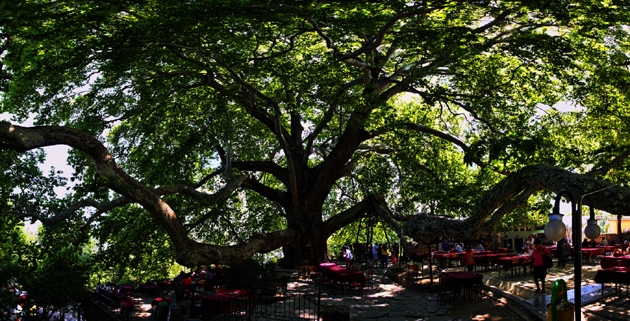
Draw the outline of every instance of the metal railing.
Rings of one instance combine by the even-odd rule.
[[[267,319],[272,319],[276,318],[280,319],[303,320],[319,320],[321,303],[321,289],[317,288],[317,290],[309,292],[287,292],[280,296],[270,297],[266,295],[265,290],[255,291],[252,297],[251,304],[252,317],[263,317]]]

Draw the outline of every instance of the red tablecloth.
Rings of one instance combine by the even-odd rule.
[[[605,249],[603,248],[582,248],[582,252],[583,256],[590,258],[591,258],[597,255],[602,255],[605,253]]]
[[[449,272],[443,272],[439,275],[442,281],[444,277],[450,277],[454,282],[449,285],[456,288],[456,291],[461,292],[461,287],[468,287],[477,284],[481,284],[483,279],[483,275],[479,274],[475,274],[470,272],[454,271]]]
[[[605,283],[626,284],[630,284],[630,269],[621,267],[612,267],[614,268],[599,269],[595,276],[593,280],[597,283]]]
[[[514,268],[523,267],[531,263],[532,257],[528,255],[518,255],[516,256],[510,256],[500,257],[496,259],[497,264],[501,266],[504,271],[511,270],[511,274],[513,277]]]
[[[445,260],[460,260],[463,258],[464,254],[462,251],[461,253],[455,252],[434,252],[434,258],[438,261],[436,262],[441,263]]]
[[[602,258],[600,263],[602,268],[621,267],[630,267],[630,255],[626,255],[624,256],[617,256],[619,257],[611,256],[606,256]]]
[[[220,292],[215,294],[209,295],[204,295],[202,298],[202,304],[201,304],[204,317],[204,320],[215,316],[229,309],[235,305],[229,304],[235,300],[243,300],[247,298],[248,292],[247,290],[228,290],[230,291]]]
[[[322,273],[330,277],[334,281],[338,283],[344,283],[350,281],[355,277],[360,278],[362,286],[365,286],[366,278],[363,272],[359,270],[349,269],[348,268],[336,265],[331,266],[322,265],[326,263],[322,263],[320,266],[322,270]]]
[[[153,285],[141,284],[138,286],[138,290],[142,292],[144,292],[157,291],[159,287],[157,286],[159,285]]]
[[[119,286],[119,287],[122,292],[132,292],[133,288],[134,287],[126,285],[123,285]]]
[[[170,304],[171,299],[169,298],[165,298],[159,297],[154,299],[153,298],[151,306],[156,306],[160,303],[162,302],[166,302]]]

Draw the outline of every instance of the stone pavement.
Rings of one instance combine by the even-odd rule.
[[[417,320],[446,321],[455,320],[447,313],[456,307],[451,304],[446,304],[438,300],[437,293],[421,293],[407,289],[402,285],[391,280],[383,269],[375,269],[374,290],[364,290],[361,299],[356,291],[345,297],[339,288],[333,293],[322,294],[321,305],[345,305],[350,306],[350,310],[353,320]],[[288,291],[305,291],[309,288],[313,287],[312,283],[305,282],[297,279],[297,274],[289,282]]]

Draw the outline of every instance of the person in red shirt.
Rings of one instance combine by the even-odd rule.
[[[471,246],[467,246],[464,255],[464,261],[468,272],[472,272],[474,268],[474,264],[475,264],[474,258]]]
[[[544,263],[544,256],[551,257],[551,252],[547,248],[543,247],[540,239],[536,238],[534,241],[534,249],[532,253],[533,263],[533,269],[534,281],[536,285],[536,292],[541,293],[545,293],[545,280],[547,273],[547,269]]]

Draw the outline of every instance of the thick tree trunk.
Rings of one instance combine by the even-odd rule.
[[[327,236],[323,235],[321,230],[313,229],[312,231],[305,233],[300,233],[293,243],[283,246],[283,255],[284,253],[283,267],[288,268],[294,268],[300,265],[302,261],[307,260],[309,265],[315,265],[324,260],[327,249]]]

